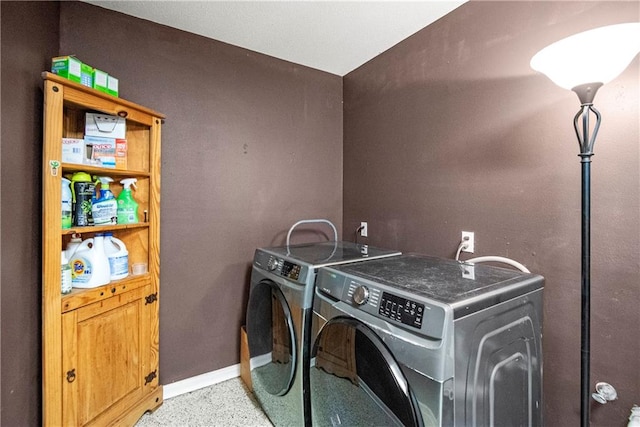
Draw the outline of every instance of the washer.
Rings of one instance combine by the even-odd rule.
[[[402,256],[356,264],[321,268],[318,273],[312,323],[313,343],[310,358],[310,377],[312,424],[316,426],[369,426],[373,425],[436,426],[542,426],[542,296],[544,279],[540,276],[487,265],[471,265],[452,260],[416,255]]]
[[[376,248],[354,242],[329,242],[257,249],[254,257],[246,322],[252,385],[254,394],[272,423],[277,426],[301,426],[310,424],[310,399],[308,381],[311,313],[313,305],[315,277],[319,267],[365,261],[400,255],[400,252]]]

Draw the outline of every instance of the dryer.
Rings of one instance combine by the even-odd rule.
[[[275,426],[301,426],[310,424],[310,402],[308,380],[311,315],[313,302],[316,273],[319,267],[358,262],[369,262],[376,259],[400,255],[400,252],[347,242],[336,241],[257,249],[254,257],[246,322],[253,392],[263,409]]]
[[[313,426],[347,425],[352,426],[537,426],[542,425],[542,296],[544,279],[538,275],[485,265],[471,265],[452,260],[416,255],[401,256],[359,264],[321,268],[318,273],[312,323],[313,342],[310,358],[311,413]]]

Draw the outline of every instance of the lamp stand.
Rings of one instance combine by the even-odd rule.
[[[592,106],[596,91],[602,85],[598,83],[578,86],[572,89],[579,96],[581,103],[581,108],[574,118],[574,127],[580,147],[580,154],[582,169],[582,197],[581,258],[582,262],[581,269],[581,427],[589,427],[590,395],[589,391],[590,385],[590,196],[591,190],[590,186],[591,178],[590,166],[596,137],[601,121],[601,114]],[[591,137],[589,136],[590,130],[590,116],[592,112],[596,119]]]

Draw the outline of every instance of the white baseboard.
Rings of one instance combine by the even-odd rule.
[[[231,366],[188,378],[169,384],[163,386],[163,399],[167,399],[187,393],[240,376],[240,364],[236,364]]]

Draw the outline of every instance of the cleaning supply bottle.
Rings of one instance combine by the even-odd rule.
[[[114,237],[112,232],[104,232],[105,239],[104,246],[109,261],[110,271],[110,280],[117,280],[122,279],[128,276],[129,272],[128,252],[124,243],[120,240]]]
[[[73,208],[73,226],[89,226],[93,225],[92,208],[92,200],[94,196],[95,189],[95,185],[90,174],[85,172],[75,172],[71,178],[71,185]]]
[[[112,178],[101,176],[103,177],[97,177],[96,184],[100,184],[99,197],[92,200],[92,213],[94,225],[99,225],[116,224],[118,204],[113,194],[109,188],[109,184],[114,181]]]
[[[71,268],[69,264],[66,256],[65,251],[61,251],[61,293],[66,294],[70,293],[72,289],[72,283]]]
[[[136,188],[137,179],[133,178],[128,178],[120,181],[124,187],[117,200],[117,220],[119,224],[134,224],[139,222],[138,217],[138,205],[132,196],[131,187],[132,186]]]
[[[82,243],[81,234],[75,233],[73,233],[69,242],[65,250],[66,258],[69,260],[73,256],[77,249],[80,244]]]
[[[61,223],[63,229],[67,229],[71,228],[72,222],[72,193],[70,187],[71,181],[68,179],[63,177],[62,179],[61,196]]]
[[[101,233],[96,233],[94,237],[83,241],[77,249],[70,261],[72,272],[72,286],[78,288],[93,288],[110,283],[110,271],[108,258],[104,250],[104,235]]]

